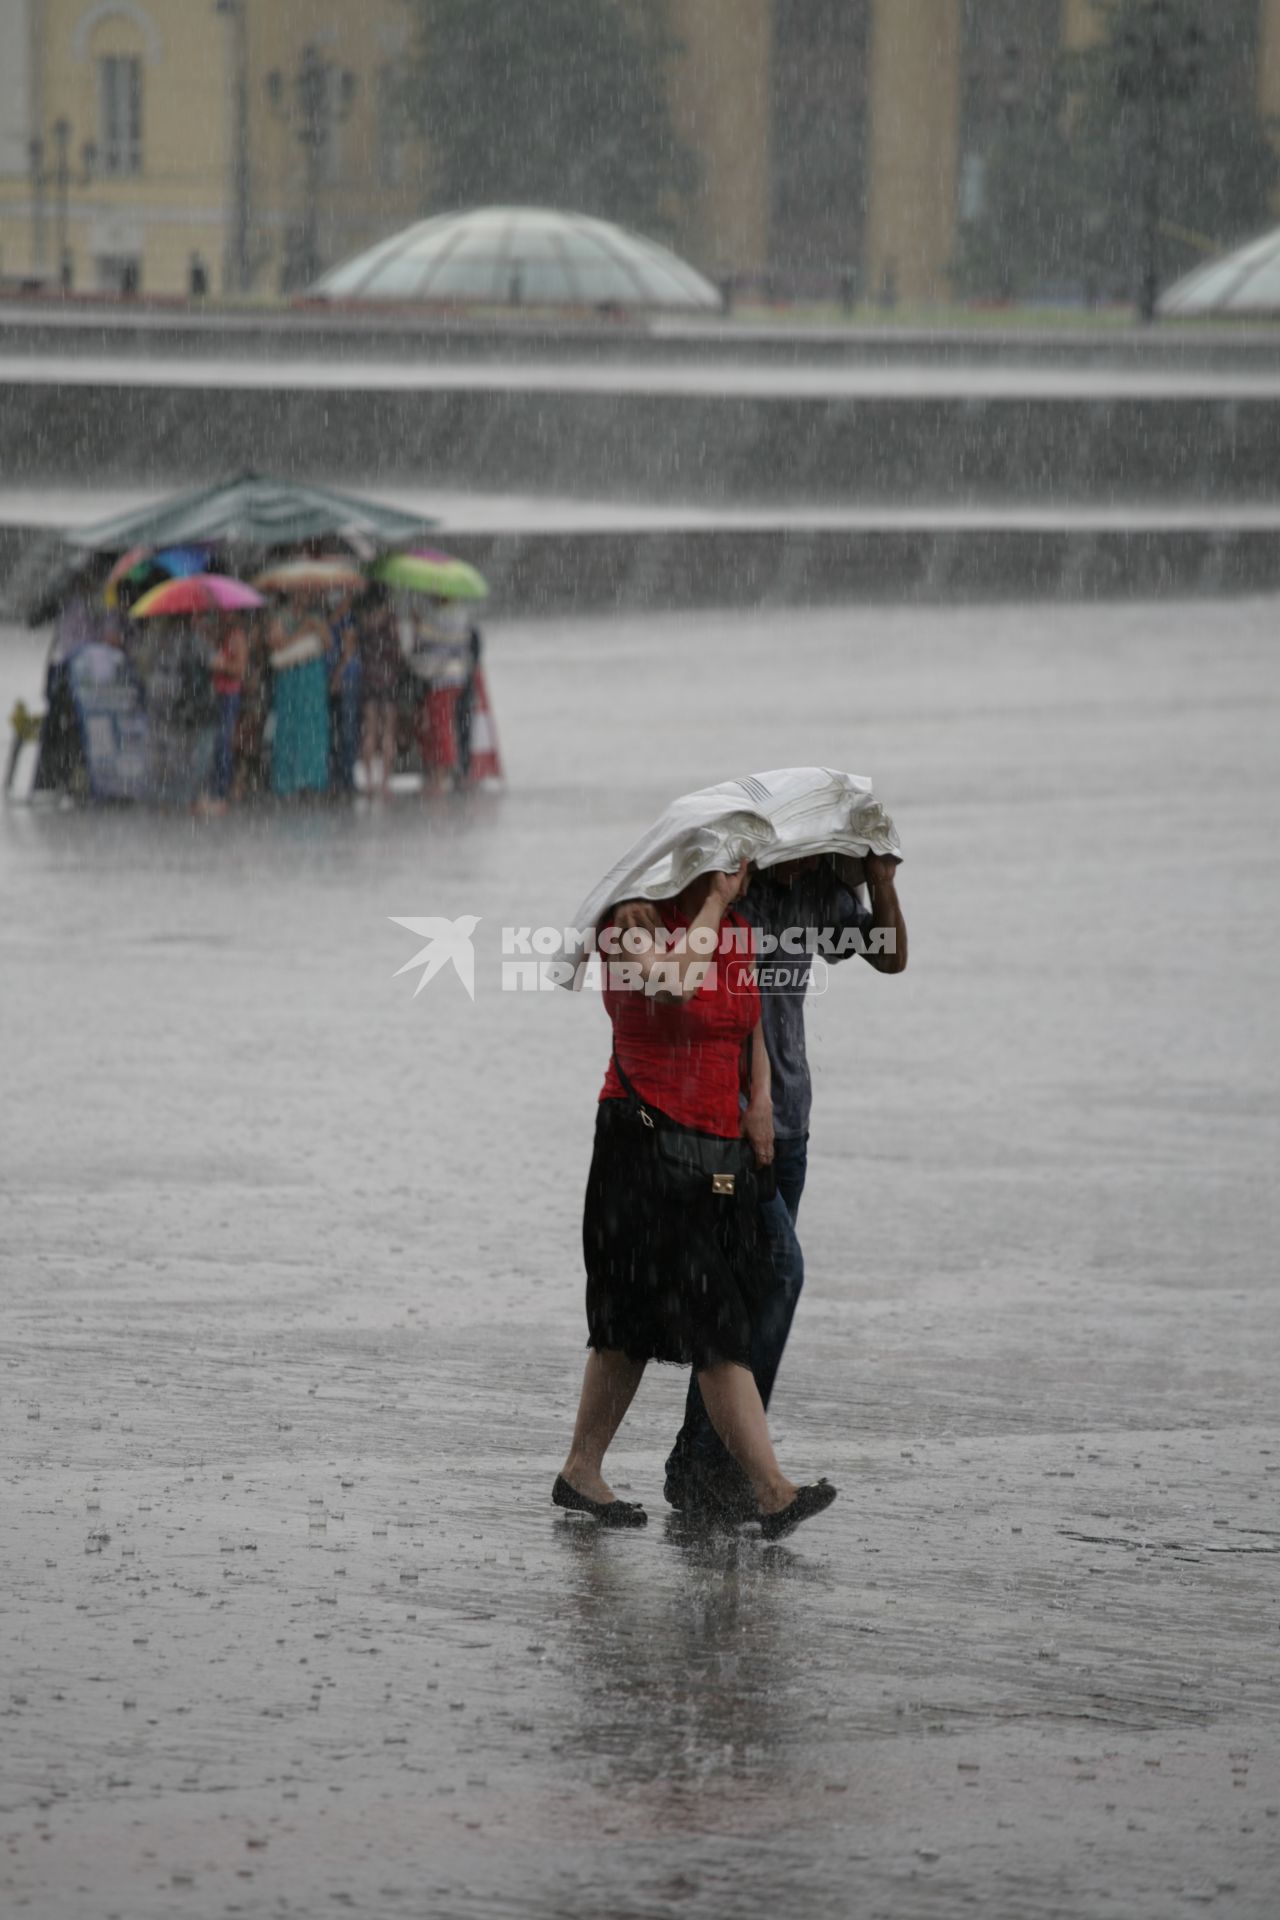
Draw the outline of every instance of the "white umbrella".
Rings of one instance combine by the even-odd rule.
[[[831,854],[861,860],[870,852],[900,857],[900,843],[893,822],[873,795],[870,779],[821,768],[789,768],[722,783],[678,798],[592,889],[573,918],[573,936],[557,957],[571,961],[577,971],[573,985],[582,985],[581,964],[604,914],[622,899],[670,899],[702,873],[735,871],[744,857],[763,868],[814,855]]]

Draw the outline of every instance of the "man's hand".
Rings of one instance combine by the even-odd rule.
[[[771,1100],[765,1102],[752,1102],[743,1114],[742,1130],[752,1147],[757,1167],[763,1167],[773,1163],[775,1151],[774,1126],[772,1104]]]
[[[878,854],[870,852],[865,857],[863,864],[867,883],[872,887],[885,884],[894,885],[896,867],[902,863],[896,856]]]

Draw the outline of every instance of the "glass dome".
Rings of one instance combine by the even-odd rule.
[[[308,290],[313,297],[337,300],[424,302],[441,301],[510,305],[718,310],[722,302],[715,286],[667,248],[613,224],[581,214],[536,208],[492,207],[438,216],[413,225],[323,275]]]
[[[1194,269],[1168,289],[1159,303],[1159,313],[1170,317],[1203,314],[1280,314],[1280,227],[1230,253]]]

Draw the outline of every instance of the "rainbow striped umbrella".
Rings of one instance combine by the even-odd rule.
[[[167,581],[151,589],[132,605],[131,615],[134,619],[157,616],[174,616],[206,611],[258,609],[268,604],[263,595],[241,581],[220,574],[197,574]]]

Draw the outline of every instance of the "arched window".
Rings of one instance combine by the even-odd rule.
[[[112,53],[98,56],[97,62],[98,118],[98,164],[100,172],[109,176],[138,175],[143,168],[143,61],[136,55]]]
[[[93,63],[97,109],[97,164],[100,172],[108,176],[138,175],[144,168],[144,69],[162,56],[162,41],[148,10],[136,0],[99,0],[80,17],[72,40],[76,59]]]

